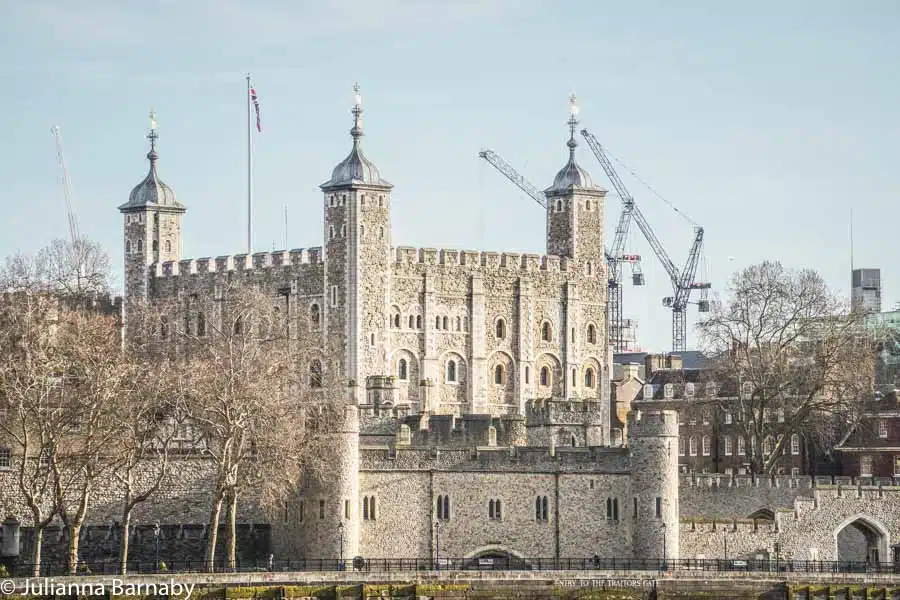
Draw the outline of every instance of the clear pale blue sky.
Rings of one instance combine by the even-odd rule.
[[[251,72],[260,97],[264,132],[257,137],[255,155],[256,251],[282,247],[282,206],[289,205],[289,247],[319,246],[322,239],[321,197],[317,187],[348,152],[352,82],[360,81],[365,103],[366,151],[395,188],[393,215],[395,245],[545,252],[544,216],[539,207],[476,156],[483,146],[494,149],[542,189],[565,162],[567,93],[578,93],[583,124],[648,183],[706,228],[707,275],[721,294],[733,270],[768,258],[819,270],[836,289],[849,294],[849,211],[854,206],[857,265],[883,268],[886,307],[900,299],[900,269],[896,265],[900,186],[897,145],[900,140],[900,1],[795,1],[414,0],[278,1],[202,0],[30,0],[0,4],[0,66],[5,84],[0,104],[5,142],[0,150],[0,179],[4,184],[0,255],[33,250],[68,233],[50,126],[60,124],[82,232],[106,246],[120,272],[122,218],[116,208],[146,173],[148,110],[156,109],[160,131],[160,174],[189,209],[184,222],[185,258],[242,252],[245,244],[245,72]],[[670,314],[659,301],[672,290],[646,242],[635,236],[630,247],[643,255],[648,286],[626,289],[626,315],[640,320],[639,339],[649,349],[666,350],[671,343]],[[692,227],[625,173],[621,174],[677,265],[686,259]],[[580,162],[605,186],[610,187],[584,143],[578,148]],[[619,209],[615,198],[608,203],[607,233],[611,235]]]

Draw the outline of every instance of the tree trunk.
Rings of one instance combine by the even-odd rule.
[[[236,568],[236,522],[237,494],[235,490],[231,490],[227,497],[226,515],[227,527],[227,560],[228,568],[233,572]]]
[[[41,563],[42,542],[43,540],[44,526],[36,522],[34,529],[34,544],[32,552],[32,577],[36,578],[40,577]]]
[[[129,552],[130,534],[130,525],[132,509],[126,501],[125,507],[123,510],[123,517],[121,525],[120,556],[120,575],[127,575],[127,565]]]
[[[208,525],[208,532],[206,554],[206,568],[207,572],[214,572],[215,568],[215,552],[217,543],[219,519],[223,501],[221,491],[214,499]]]
[[[68,571],[70,575],[77,575],[80,534],[82,527],[82,523],[80,519],[77,523],[73,523],[69,528],[68,556],[67,557]]]

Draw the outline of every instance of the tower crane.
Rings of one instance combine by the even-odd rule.
[[[625,351],[624,344],[622,306],[622,263],[631,263],[633,269],[632,280],[634,285],[644,285],[644,277],[640,269],[640,255],[625,254],[625,246],[630,226],[633,202],[626,203],[623,196],[623,209],[619,219],[611,249],[604,249],[605,257],[608,267],[608,329],[609,343],[615,352]],[[487,149],[479,152],[479,156],[490,164],[546,210],[548,206],[548,202],[543,192],[539,190],[496,153]]]
[[[685,266],[680,272],[676,267],[613,167],[602,146],[591,132],[583,128],[582,134],[616,190],[626,204],[631,206],[631,215],[669,276],[675,295],[663,298],[663,305],[672,309],[673,315],[672,328],[673,352],[683,352],[686,348],[686,308],[689,303],[691,292],[695,289],[701,290],[698,306],[700,312],[709,312],[708,291],[712,285],[707,282],[695,282],[704,236],[704,228],[695,225],[694,239]]]
[[[73,206],[71,185],[63,151],[60,127],[56,125],[50,129],[55,138],[56,145],[60,187],[62,188],[67,215],[70,238],[72,246],[73,257],[80,290],[80,280],[86,277],[82,243],[76,215]]]

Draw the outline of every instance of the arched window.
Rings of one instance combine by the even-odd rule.
[[[157,240],[153,240],[152,243],[152,251],[157,252],[159,248]]]
[[[496,520],[501,520],[501,515],[502,503],[500,499],[491,499],[489,502],[488,512],[489,514],[489,519]]]
[[[143,252],[143,244],[141,239],[137,240],[137,252]]]
[[[556,210],[557,212],[561,212],[563,209],[563,204],[561,200],[557,200],[556,205]]]
[[[494,380],[495,384],[504,384],[504,369],[502,365],[496,365],[494,372]]]
[[[541,327],[541,337],[542,341],[549,342],[552,340],[552,331],[551,326],[549,322],[545,321]]]
[[[125,245],[125,249],[126,253],[131,253],[131,242],[126,240]]]
[[[201,337],[205,336],[206,332],[205,314],[201,311],[197,316],[197,336]]]
[[[156,227],[157,226],[159,225],[159,215],[158,213],[154,213],[153,218],[153,223]]]
[[[333,240],[335,237],[335,230],[334,226],[329,226],[329,240]]]
[[[455,360],[450,360],[447,364],[446,378],[448,382],[457,382],[457,366]]]
[[[398,313],[394,315],[393,324],[395,328],[400,328],[400,314]]]
[[[346,237],[346,224],[343,224],[341,227],[341,237]]]
[[[416,316],[416,328],[418,329],[422,329],[422,316],[420,315],[418,316]]]
[[[442,322],[443,328],[444,330],[448,330],[449,328],[449,321],[447,316],[444,316]]]
[[[594,369],[589,367],[585,372],[584,384],[586,388],[594,388]]]
[[[310,387],[315,388],[322,388],[322,366],[320,360],[313,360],[310,364]]]
[[[438,315],[435,319],[435,329],[440,329],[441,327],[441,320],[439,316]]]
[[[172,251],[172,245],[170,240],[166,240],[165,245],[165,251],[168,253]]]
[[[384,239],[384,236],[385,232],[384,227],[380,227],[379,230],[379,239]]]
[[[596,344],[596,329],[593,324],[589,324],[587,328],[587,339],[588,343],[592,344]]]
[[[591,202],[590,200],[586,200],[585,203],[585,209],[586,211],[590,211],[591,209]]]
[[[524,373],[525,384],[529,384],[530,382],[530,370],[529,366],[525,366]]]
[[[461,331],[461,317],[457,316],[456,319],[456,330],[457,332]]]
[[[360,237],[365,237],[365,225],[360,225]]]
[[[436,515],[439,520],[449,520],[450,516],[450,501],[448,495],[438,495],[436,503]]]
[[[466,331],[466,333],[469,329],[469,322],[468,317],[464,317],[463,320],[463,331]]]
[[[541,368],[540,375],[540,386],[550,386],[550,371],[548,367],[545,366]]]
[[[310,320],[312,328],[315,329],[319,328],[321,319],[320,309],[318,304],[312,304],[310,308]]]
[[[586,266],[586,275],[588,276],[592,276],[593,274],[593,266],[591,261],[587,261]]]
[[[398,365],[398,378],[405,381],[408,377],[407,366],[407,362],[405,358],[400,358]]]
[[[415,319],[413,315],[408,316],[408,327],[409,329],[413,329],[415,325]]]
[[[505,339],[506,335],[505,321],[501,318],[497,320],[495,330],[496,328],[496,338],[500,340]]]
[[[233,324],[233,335],[242,335],[244,327],[243,326],[243,320],[241,316],[237,316]]]

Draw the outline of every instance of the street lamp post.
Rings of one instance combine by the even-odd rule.
[[[728,559],[728,551],[727,534],[727,530],[723,530],[724,553],[724,558],[726,562]]]
[[[343,558],[344,533],[343,523],[339,521],[338,528],[340,539],[340,548],[338,566],[338,570],[342,570]]]
[[[157,520],[154,525],[155,551],[155,570],[159,572],[159,539],[161,530],[160,528],[160,524]]]
[[[436,570],[440,570],[440,522],[436,520],[435,523],[435,534],[436,538],[435,551],[435,556],[436,562],[435,566]]]

